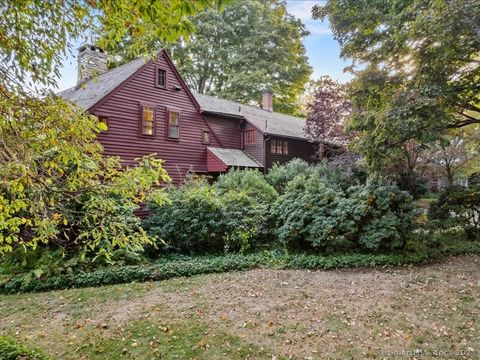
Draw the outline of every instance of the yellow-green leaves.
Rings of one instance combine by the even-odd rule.
[[[165,196],[158,186],[170,181],[161,161],[152,155],[138,160],[138,166],[124,168],[117,157],[103,157],[101,145],[96,141],[96,134],[101,127],[95,116],[86,115],[83,111],[60,99],[49,97],[38,100],[9,92],[8,97],[0,97],[0,108],[11,109],[8,118],[0,113],[0,143],[4,145],[0,151],[0,253],[8,252],[19,245],[36,248],[39,243],[62,246],[96,254],[108,258],[115,248],[137,249],[151,241],[140,226],[140,220],[132,214],[143,201],[154,197],[160,202],[165,201]]]

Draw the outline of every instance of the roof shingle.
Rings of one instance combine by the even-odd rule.
[[[243,151],[238,149],[231,149],[212,147],[206,147],[210,151],[218,158],[228,166],[237,167],[259,168],[264,167],[259,163],[252,157]]]
[[[100,75],[93,79],[88,80],[83,86],[78,85],[70,88],[58,93],[57,95],[67,100],[72,102],[86,110],[90,109],[94,105],[99,101],[106,96],[125,80],[138,70],[145,64],[145,60],[141,58],[135,60],[110,70]]]
[[[274,112],[269,112],[261,109],[224,99],[202,94],[193,94],[203,111],[215,113],[243,117],[249,122],[266,134],[276,135],[302,139],[306,139],[304,131],[304,127],[305,123],[303,119],[292,116]]]

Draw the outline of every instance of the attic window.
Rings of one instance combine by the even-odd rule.
[[[158,67],[156,69],[156,87],[163,88],[165,89],[166,87],[167,79],[166,74],[166,70]]]
[[[255,144],[256,139],[255,138],[255,129],[249,129],[245,131],[245,143],[248,144]]]
[[[141,135],[151,136],[155,135],[155,108],[152,106],[146,105],[142,105],[141,108],[141,123],[140,125]]]

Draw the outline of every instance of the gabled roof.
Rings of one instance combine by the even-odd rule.
[[[214,113],[229,116],[244,118],[250,123],[265,134],[281,136],[302,139],[306,139],[303,130],[305,124],[304,120],[296,117],[278,113],[265,111],[261,109],[232,101],[202,94],[193,94],[192,99],[204,112]],[[72,102],[86,110],[90,109],[113,91],[131,76],[147,64],[143,58],[139,58],[130,62],[110,70],[83,84],[75,86],[60,92],[57,95],[67,100]],[[168,54],[164,52],[167,60],[176,72],[176,69]],[[179,74],[179,78],[183,80]]]
[[[304,132],[304,127],[305,123],[303,119],[292,116],[274,112],[270,112],[254,107],[228,100],[222,99],[212,96],[194,93],[195,98],[204,112],[230,116],[244,118],[250,123],[265,134],[281,136],[302,139],[306,139]]]
[[[245,152],[241,150],[237,149],[229,149],[213,147],[207,147],[207,149],[226,165],[230,167],[238,167],[259,168],[264,167],[259,163],[252,157]]]
[[[110,70],[88,81],[82,85],[78,85],[60,92],[57,95],[67,100],[72,102],[86,110],[90,109],[94,105],[101,100],[111,92],[143,66],[147,63],[145,61],[142,57],[135,60]]]

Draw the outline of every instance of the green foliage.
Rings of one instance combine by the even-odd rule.
[[[331,26],[335,39],[339,41],[342,55],[353,61],[352,72],[356,75],[350,86],[350,93],[354,110],[350,126],[357,136],[354,147],[364,155],[364,159],[371,169],[378,169],[392,161],[391,156],[408,140],[413,139],[423,144],[432,142],[444,136],[446,129],[463,127],[480,122],[480,104],[478,92],[478,81],[480,77],[480,65],[478,61],[480,45],[477,25],[480,20],[479,1],[443,1],[405,0],[381,1],[359,0],[329,0],[313,9],[314,18],[323,19],[327,18]]]
[[[279,199],[275,206],[274,211],[279,223],[277,230],[278,237],[289,249],[294,251],[312,249],[318,252],[330,253],[355,249],[370,252],[389,251],[402,248],[410,232],[413,228],[413,222],[417,214],[408,193],[402,192],[392,186],[371,185],[350,187],[346,191],[328,185],[319,172],[315,172],[308,176],[298,176],[288,184],[285,193]]]
[[[270,232],[271,219],[268,212],[269,206],[276,196],[276,192],[262,178],[260,173],[253,171],[234,171],[229,175],[225,175],[219,181],[219,185],[212,186],[205,182],[192,181],[179,188],[172,187],[169,192],[170,202],[158,204],[154,202],[150,204],[151,216],[143,223],[148,232],[162,240],[165,244],[162,248],[168,252],[172,251],[187,254],[244,251],[252,247],[267,237]]]
[[[23,345],[18,343],[15,339],[5,336],[0,336],[0,360],[45,360],[52,359],[39,350],[34,349],[30,349]]]
[[[312,165],[301,159],[294,159],[284,164],[275,163],[269,171],[266,177],[267,182],[271,184],[280,194],[284,193],[288,183],[298,175],[302,175],[308,177],[314,173],[319,178],[329,186],[336,189],[346,189],[351,186],[360,183],[360,179],[354,174],[349,174],[339,169],[332,166],[326,162],[322,162]]]
[[[293,159],[285,164],[275,163],[273,165],[265,177],[268,183],[272,185],[280,194],[282,194],[288,182],[298,175],[303,174],[306,176],[310,175],[313,170],[312,166],[302,159]]]
[[[222,0],[159,0],[155,1],[147,0],[85,1],[56,1],[28,0],[22,1],[8,0],[1,3],[0,8],[1,14],[10,14],[0,18],[0,69],[2,73],[0,85],[18,81],[24,86],[31,76],[32,81],[47,85],[55,85],[66,50],[71,47],[70,40],[81,38],[85,41],[89,40],[104,48],[116,48],[121,38],[126,36],[135,38],[135,41],[122,50],[134,57],[147,52],[147,45],[154,39],[170,42],[177,40],[180,36],[187,37],[194,29],[189,17],[203,9],[216,5],[220,6]]]
[[[446,228],[454,226],[459,226],[465,231],[468,238],[476,238],[480,233],[480,187],[462,188],[464,187],[449,187],[442,192],[437,200],[430,206],[429,213],[429,217],[432,221],[434,227]]]
[[[349,202],[348,206],[351,210],[356,226],[355,230],[359,235],[358,242],[361,248],[370,251],[382,251],[397,250],[403,248],[407,240],[414,228],[414,222],[419,214],[413,203],[413,199],[409,193],[400,190],[394,186],[372,184],[365,186],[358,186],[348,189],[347,194]]]
[[[182,40],[170,47],[175,63],[191,89],[195,92],[209,94],[251,105],[259,105],[261,98],[260,91],[268,87],[275,95],[273,100],[275,111],[293,114],[299,111],[298,97],[302,92],[312,72],[302,41],[308,33],[302,21],[287,13],[285,3],[280,0],[243,0],[241,1],[229,1],[221,13],[213,9],[201,12],[191,18],[195,31],[186,42]],[[153,51],[166,46],[161,38],[154,38],[148,49]],[[128,35],[123,43],[128,47],[134,42]],[[120,51],[124,61],[133,58]]]
[[[234,169],[225,174],[220,175],[214,186],[219,192],[221,195],[230,192],[243,192],[248,196],[254,198],[263,203],[272,203],[277,199],[278,194],[275,190],[266,180],[262,173],[257,170],[246,170]]]
[[[195,183],[191,182],[179,188],[172,187],[168,191],[170,202],[158,204],[154,202],[149,205],[150,217],[144,222],[144,226],[150,234],[154,235],[166,243],[165,250],[183,253],[200,253],[208,251],[219,252],[223,251],[224,245],[223,237],[225,232],[222,226],[222,203],[215,190],[205,182]]]
[[[0,176],[2,180],[0,187],[0,254],[8,252],[19,246],[36,249],[39,244],[59,246],[108,259],[115,249],[122,248],[132,251],[141,250],[143,245],[152,242],[133,213],[143,201],[153,198],[160,202],[164,200],[164,192],[155,189],[156,185],[170,180],[162,165],[162,161],[150,156],[138,160],[138,165],[134,167],[123,167],[117,157],[104,157],[102,147],[96,140],[96,134],[104,128],[94,116],[84,114],[83,110],[56,98],[34,99],[10,94],[10,97],[0,97],[0,108],[9,108],[8,113],[0,113],[0,141],[3,146],[0,150]]]
[[[365,254],[355,253],[338,255],[322,256],[311,254],[287,254],[277,251],[249,254],[232,254],[220,256],[213,256],[193,257],[179,256],[160,259],[154,263],[137,266],[110,267],[89,272],[78,272],[41,278],[29,278],[22,274],[16,276],[6,282],[0,284],[0,294],[12,294],[26,292],[36,292],[70,288],[94,287],[133,282],[159,281],[177,277],[211,273],[218,273],[232,271],[242,271],[260,267],[265,267],[281,269],[338,269],[343,268],[412,265],[421,265],[433,260],[441,259],[447,256],[456,256],[466,254],[480,254],[480,243],[456,239],[449,241],[451,235],[447,234],[447,241],[435,233],[421,235],[425,239],[425,245],[412,250],[388,254]]]

